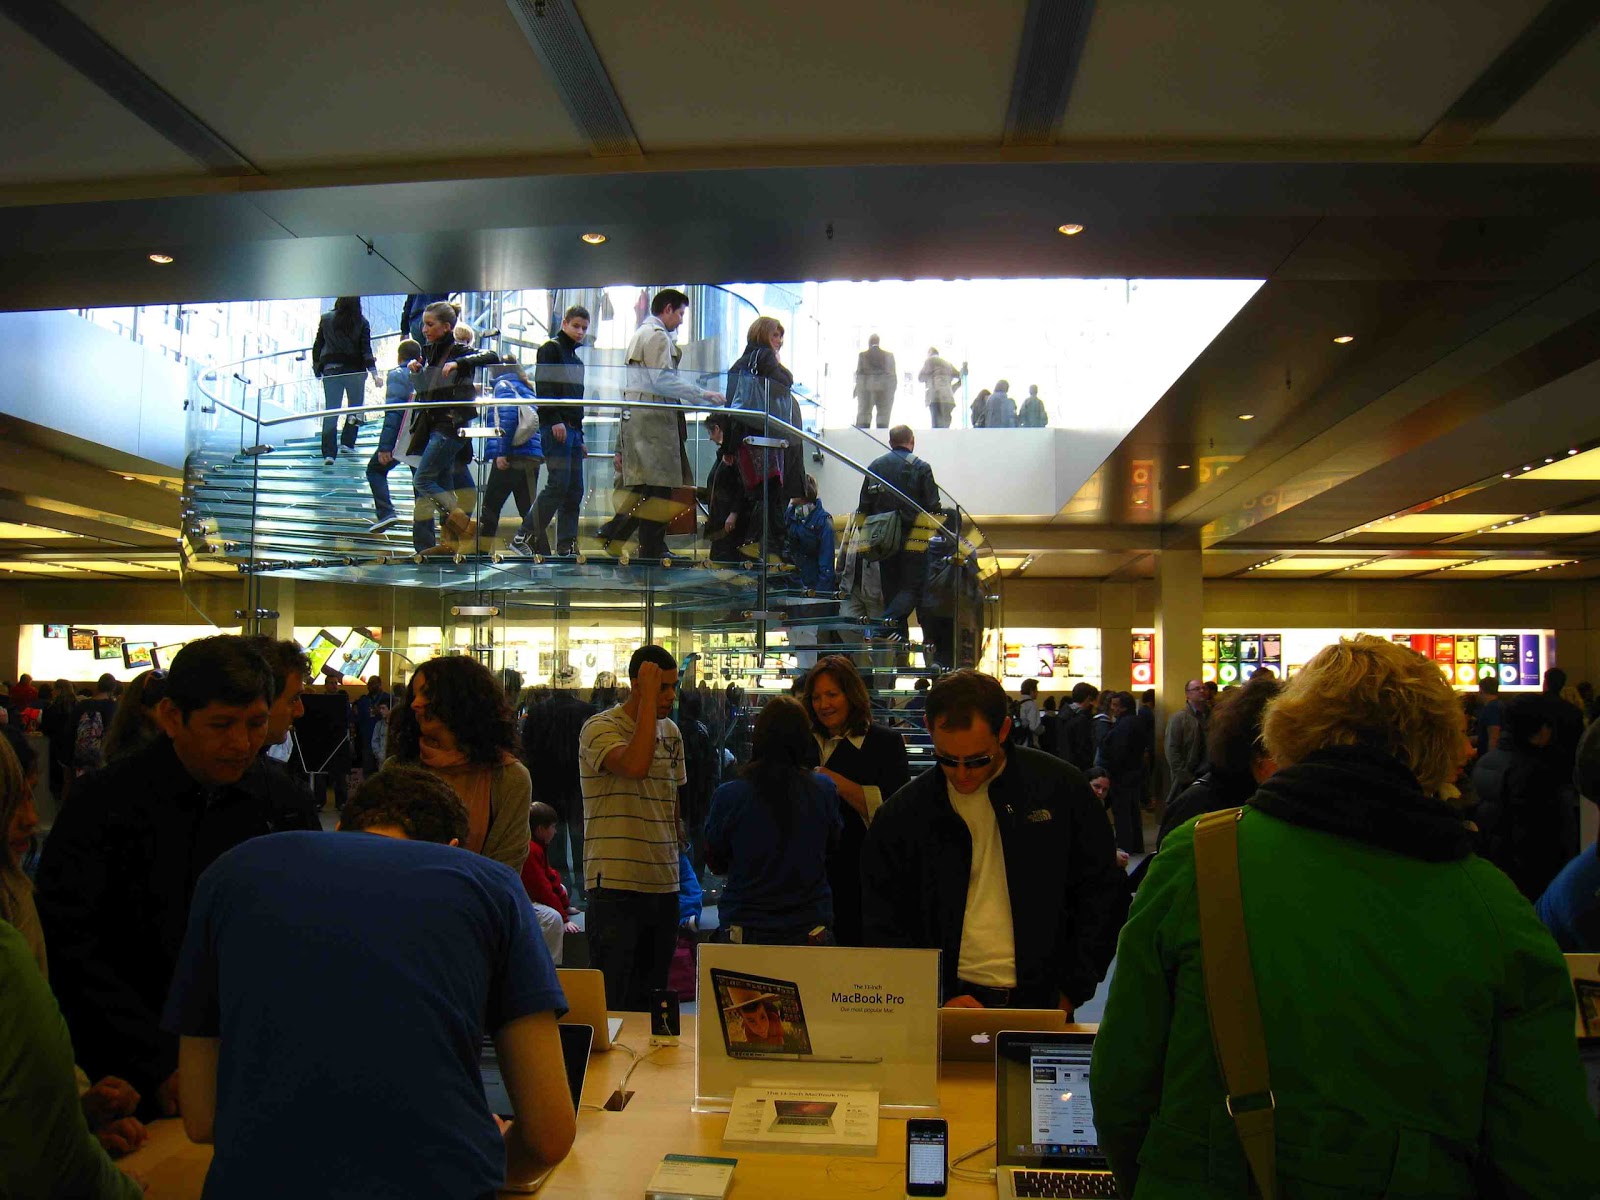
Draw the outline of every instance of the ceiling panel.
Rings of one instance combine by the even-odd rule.
[[[1240,0],[1217,0],[1203,5],[1174,0],[1125,0],[1097,5],[1060,138],[1269,140],[1279,138],[1418,139],[1541,8],[1544,0],[1410,0],[1405,4],[1360,0],[1337,4],[1261,4]]]
[[[263,171],[317,165],[544,154],[584,154],[587,148],[504,2],[448,6],[416,0],[347,0],[335,6],[296,0],[268,5],[218,4],[203,0],[167,0],[154,21],[147,6],[111,0],[67,0],[67,6]]]
[[[110,176],[203,175],[201,166],[7,19],[0,19],[0,59],[6,66],[0,73],[0,109],[8,114],[5,155],[0,156],[0,184],[101,179]]]
[[[704,146],[976,141],[999,144],[1026,10],[1025,0],[951,0],[935,5],[865,4],[826,0],[783,12],[724,0],[696,3],[692,18],[675,19],[650,0],[587,0],[577,6],[646,152]]]
[[[1493,484],[1426,510],[1430,514],[1499,512],[1520,515],[1579,502],[1600,491],[1600,486],[1592,482],[1572,482],[1537,480],[1528,477],[1515,476],[1510,480],[1496,480]]]
[[[1366,563],[1352,567],[1349,573],[1359,575],[1380,575],[1390,577],[1423,573],[1455,566],[1468,560],[1456,558],[1429,559],[1425,558],[1389,558]]]
[[[1592,138],[1600,128],[1600,87],[1595,86],[1600,77],[1600,31],[1595,31],[1571,51],[1540,80],[1504,115],[1481,136],[1480,140],[1487,143],[1502,139],[1543,139]]]

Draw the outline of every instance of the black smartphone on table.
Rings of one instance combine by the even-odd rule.
[[[907,1121],[906,1160],[906,1195],[913,1197],[944,1197],[947,1193],[948,1155],[948,1124],[943,1118],[912,1118]]]

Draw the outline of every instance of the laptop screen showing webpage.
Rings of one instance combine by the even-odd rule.
[[[1580,1055],[1586,1072],[1588,1095],[1591,1107],[1595,1109],[1597,1116],[1600,1116],[1600,1036],[1595,1037],[1584,1037],[1580,1039]]]
[[[1002,1033],[997,1048],[997,1135],[998,1161],[1002,1166],[1104,1169],[1105,1162],[1094,1123],[1089,1069],[1095,1035],[1086,1033],[1032,1034]]]

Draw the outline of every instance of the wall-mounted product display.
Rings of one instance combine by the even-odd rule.
[[[1386,629],[1285,629],[1276,631],[1207,628],[1201,638],[1201,679],[1226,687],[1245,682],[1262,666],[1283,677],[1292,676],[1318,651],[1337,640],[1364,632],[1391,639],[1436,662],[1447,679],[1459,690],[1476,690],[1480,678],[1495,675],[1503,689],[1536,690],[1541,686],[1544,670],[1554,657],[1554,633],[1548,630],[1521,630],[1503,633],[1398,631]],[[1154,685],[1155,644],[1153,631],[1135,630],[1132,636],[1133,683],[1136,688]]]
[[[1261,661],[1282,675],[1293,676],[1317,651],[1341,638],[1366,633],[1402,644],[1436,663],[1447,680],[1460,691],[1476,690],[1480,678],[1495,676],[1504,690],[1539,690],[1545,668],[1554,661],[1554,632],[1549,630],[1521,630],[1484,633],[1473,631],[1417,631],[1386,629],[1319,629],[1286,629],[1280,633],[1262,634]],[[1215,632],[1219,639],[1218,683],[1242,682],[1250,676],[1243,650],[1248,635],[1242,635],[1238,677],[1226,680],[1222,673],[1227,661],[1226,647],[1233,631],[1206,631],[1208,639]],[[1280,652],[1276,659],[1268,653],[1269,649]]]
[[[1012,690],[1025,678],[1039,679],[1041,692],[1069,692],[1076,683],[1085,680],[1098,681],[1101,674],[1101,639],[1099,629],[1075,628],[1009,627],[1003,630],[984,630],[985,654],[993,649],[999,660],[1001,677]]]
[[[701,1030],[696,1047],[696,1111],[727,1111],[738,1088],[791,1087],[826,1091],[876,1091],[884,1105],[937,1106],[939,951],[704,944],[699,949],[697,996]]]
[[[1155,672],[1155,656],[1156,638],[1153,630],[1135,630],[1132,635],[1130,680],[1135,689],[1146,689],[1154,686]]]
[[[170,667],[173,656],[189,641],[221,633],[239,633],[238,627],[220,629],[207,625],[181,625],[101,623],[94,627],[49,624],[20,626],[18,638],[18,670],[44,682],[62,678],[78,683],[92,682],[104,673],[126,683],[149,669]]]

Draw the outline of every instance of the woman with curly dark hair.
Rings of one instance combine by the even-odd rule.
[[[493,674],[478,661],[461,655],[431,659],[416,670],[390,716],[389,763],[419,765],[449,783],[468,811],[470,833],[465,847],[520,871],[528,855],[531,778],[516,754],[515,724],[507,698]]]

